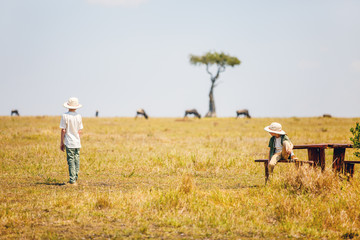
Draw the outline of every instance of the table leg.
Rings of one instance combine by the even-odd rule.
[[[319,148],[321,149],[318,149],[319,153],[319,157],[320,165],[323,172],[325,169],[325,150],[324,148]]]
[[[343,172],[344,168],[344,167],[345,151],[347,149],[343,148],[334,148],[333,159],[333,170],[337,172]]]
[[[310,149],[309,147],[308,152],[308,160],[310,161],[314,161],[314,165],[317,166],[319,162],[319,158],[318,154],[317,149],[312,149],[312,148]]]
[[[325,169],[325,149],[323,148],[309,148],[308,151],[308,160],[310,161],[314,161],[314,166],[320,166],[323,172]]]

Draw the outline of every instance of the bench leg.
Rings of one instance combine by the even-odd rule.
[[[351,163],[345,163],[345,174],[349,174],[352,179],[354,172],[354,167],[355,165]]]
[[[266,161],[265,163],[264,161],[265,175],[265,184],[266,184],[269,178],[269,172],[268,161]]]

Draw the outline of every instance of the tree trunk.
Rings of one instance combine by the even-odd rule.
[[[216,117],[216,113],[214,97],[213,93],[214,85],[215,81],[212,81],[212,83],[209,94],[209,110],[205,117]]]

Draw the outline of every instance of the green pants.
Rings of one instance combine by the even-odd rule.
[[[78,177],[79,170],[80,164],[80,148],[67,148],[66,146],[66,151],[67,159],[69,170],[70,183],[74,183],[77,181]]]

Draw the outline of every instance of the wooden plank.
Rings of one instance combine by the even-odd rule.
[[[255,162],[267,162],[269,160],[267,159],[259,159],[255,160]]]
[[[314,164],[314,161],[304,160],[296,160],[295,163],[305,163]]]
[[[291,163],[296,161],[282,159],[277,162],[279,163]],[[255,162],[267,162],[270,160],[266,159],[259,159],[255,160]]]
[[[294,161],[286,159],[282,159],[277,162],[288,163],[294,162]]]
[[[313,164],[314,162],[315,161],[307,160],[288,160],[282,159],[277,162],[280,163],[278,162],[283,163],[292,163],[296,162],[305,163],[309,163]],[[256,159],[255,162],[268,162],[268,159]]]
[[[352,144],[330,143],[322,143],[320,144],[302,144],[294,145],[294,149],[301,149],[318,148],[351,148],[354,146]]]
[[[356,164],[360,164],[360,161],[352,161],[344,160],[344,163],[349,163]]]
[[[324,149],[328,148],[329,144],[325,144],[325,143],[323,144],[308,144],[294,145],[293,149],[305,149],[320,148],[324,148]]]
[[[353,148],[353,145],[351,144],[329,144],[329,147],[334,148]]]

